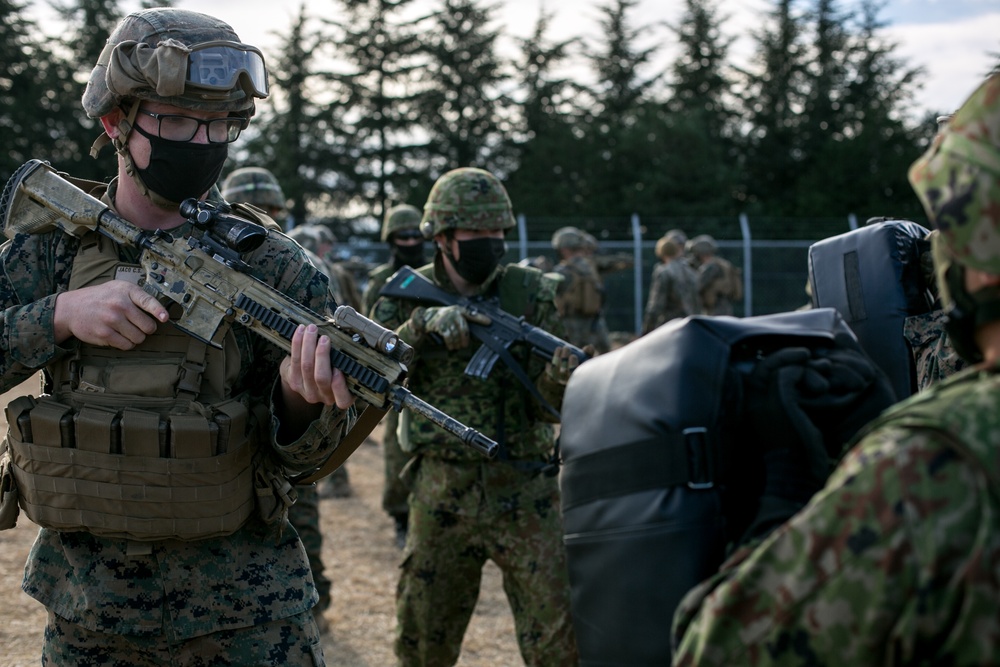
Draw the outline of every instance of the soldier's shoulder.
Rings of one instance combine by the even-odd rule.
[[[394,266],[390,261],[379,265],[373,268],[368,275],[370,281],[383,280],[388,278],[394,271]]]

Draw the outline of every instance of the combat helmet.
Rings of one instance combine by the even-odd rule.
[[[406,204],[402,204],[390,208],[386,211],[381,232],[381,241],[388,242],[390,235],[396,232],[411,230],[418,230],[421,222],[421,211],[414,206]]]
[[[448,229],[505,230],[515,225],[511,202],[504,187],[497,177],[485,170],[467,167],[455,169],[444,174],[433,185],[424,208],[420,229],[425,238],[429,239]]]
[[[655,248],[655,254],[660,260],[664,260],[675,258],[681,255],[683,249],[675,237],[669,235],[665,235],[657,241]]]
[[[911,166],[908,176],[911,184],[921,201],[930,220],[939,232],[933,239],[934,262],[941,299],[948,317],[948,328],[957,352],[968,361],[977,362],[982,358],[974,339],[974,331],[980,325],[1000,319],[1000,290],[988,287],[971,294],[965,290],[964,268],[971,268],[1000,276],[1000,72],[988,78],[966,101],[936,136],[929,150]]]
[[[717,244],[715,240],[712,236],[706,234],[702,234],[696,236],[688,241],[685,248],[687,253],[696,256],[708,254],[713,254],[717,252]]]
[[[274,209],[284,210],[286,206],[286,200],[283,192],[276,178],[269,170],[259,167],[244,167],[235,170],[228,175],[221,186],[221,194],[224,199],[231,202],[244,202],[252,204],[265,210]]]
[[[268,80],[263,56],[257,48],[243,43],[230,25],[209,15],[176,8],[156,8],[137,11],[126,16],[112,32],[90,76],[83,98],[84,109],[91,119],[104,116],[125,99],[151,100],[189,109],[242,112],[249,118],[255,110],[254,98],[265,98],[268,94]]]
[[[552,248],[556,250],[569,249],[580,249],[586,247],[588,242],[584,232],[576,227],[570,226],[565,226],[556,230],[553,234],[551,241]]]
[[[328,244],[335,244],[336,238],[332,231],[324,225],[318,224],[307,224],[305,225],[299,225],[293,228],[288,232],[288,236],[295,240],[301,246],[318,256],[323,257],[323,250],[321,246]]]

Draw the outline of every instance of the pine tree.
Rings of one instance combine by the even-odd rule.
[[[728,54],[733,38],[723,35],[722,20],[712,0],[687,0],[678,25],[672,27],[681,50],[670,68],[672,79],[670,87],[673,94],[667,103],[664,124],[656,139],[670,156],[660,163],[656,171],[655,198],[670,203],[672,215],[732,213],[736,211],[733,193],[738,184],[738,152],[733,138],[736,133],[736,111],[732,108],[734,97]]]
[[[681,52],[671,67],[672,77],[671,89],[673,93],[668,105],[671,111],[687,114],[694,113],[706,115],[711,125],[713,135],[720,136],[727,132],[734,115],[729,102],[733,84],[726,72],[729,60],[729,49],[735,39],[723,35],[721,19],[712,0],[685,0],[685,10],[678,25],[672,28],[677,37]]]
[[[596,214],[626,215],[636,211],[640,204],[655,154],[647,139],[649,123],[656,121],[657,109],[647,103],[660,74],[644,78],[642,72],[657,50],[656,46],[641,48],[637,44],[652,26],[633,28],[629,23],[638,0],[611,0],[610,4],[597,7],[602,14],[598,22],[601,41],[589,51],[588,58],[597,80],[591,91],[595,113],[580,127],[590,150],[589,173],[581,180],[587,189],[590,210]]]
[[[895,46],[880,35],[885,26],[877,17],[884,3],[873,0],[862,0],[858,25],[847,32],[842,87],[836,94],[838,123],[837,132],[818,150],[815,167],[803,176],[801,192],[810,193],[811,203],[799,202],[802,209],[848,211],[864,218],[884,215],[904,217],[923,216],[918,203],[914,201],[907,179],[908,167],[921,151],[919,138],[921,129],[907,127],[906,119],[914,98],[914,90],[922,74],[921,69],[909,67],[893,53]]]
[[[424,44],[421,54],[426,57],[426,65],[420,71],[419,114],[427,137],[422,146],[428,176],[432,179],[453,168],[469,166],[485,168],[502,177],[510,170],[511,163],[506,147],[512,132],[510,102],[502,90],[508,79],[504,61],[497,52],[498,29],[492,26],[496,7],[476,0],[443,0],[423,34]]]
[[[523,99],[519,101],[520,119],[518,130],[516,170],[510,175],[506,185],[516,209],[536,216],[559,215],[586,211],[580,180],[582,175],[579,169],[584,147],[574,134],[573,127],[582,114],[573,101],[580,88],[569,80],[554,74],[569,58],[569,48],[578,42],[576,38],[549,43],[547,36],[554,16],[542,9],[531,36],[519,40],[520,54],[516,64],[519,90],[523,91]]]
[[[420,45],[419,22],[401,17],[412,0],[340,0],[344,11],[337,14],[343,18],[325,22],[332,31],[327,41],[334,47],[333,57],[346,64],[340,70],[328,72],[327,77],[337,97],[346,100],[345,125],[341,128],[347,135],[352,156],[351,175],[359,197],[373,216],[380,219],[385,209],[396,203],[408,200],[414,183],[422,172],[413,142],[419,119],[417,112],[419,95],[414,83],[421,64],[417,56]]]
[[[91,72],[97,63],[109,36],[123,16],[115,0],[76,0],[72,2],[53,5],[65,25],[72,27],[58,39],[58,54],[54,55],[46,84],[52,90],[53,112],[59,116],[58,124],[61,135],[56,147],[58,154],[53,156],[58,167],[80,177],[102,180],[114,169],[113,163],[109,163],[110,148],[106,148],[98,160],[91,159],[90,152],[93,142],[103,131],[98,120],[88,118],[82,108],[81,99]]]
[[[745,73],[746,79],[743,96],[744,116],[748,126],[744,139],[745,171],[745,210],[751,212],[762,211],[772,215],[786,215],[793,207],[786,197],[794,190],[803,156],[801,129],[801,116],[806,100],[806,67],[807,51],[803,45],[804,19],[793,12],[793,0],[775,0],[775,4],[767,18],[768,22],[754,36],[756,47],[750,70]]]
[[[352,202],[355,188],[343,175],[350,173],[344,135],[340,130],[343,102],[336,99],[319,104],[315,96],[324,78],[314,67],[314,58],[325,38],[319,31],[310,28],[310,18],[302,4],[287,34],[281,39],[277,61],[268,65],[271,94],[267,101],[258,105],[258,117],[250,127],[254,130],[244,147],[245,158],[238,161],[240,166],[264,166],[272,171],[290,202],[290,214],[295,224],[300,224],[310,217],[323,217],[339,213]]]

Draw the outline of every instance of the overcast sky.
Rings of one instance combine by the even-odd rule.
[[[888,0],[880,16],[888,25],[884,36],[898,46],[896,54],[912,66],[922,67],[926,72],[923,89],[916,94],[920,109],[937,113],[954,110],[976,87],[998,58],[995,54],[1000,52],[1000,0]],[[179,0],[174,6],[210,13],[230,23],[244,41],[259,46],[270,59],[278,41],[277,32],[285,33],[303,1],[309,16],[319,16],[333,11],[336,5],[330,0],[304,0],[282,3],[271,0]],[[590,41],[597,38],[598,0],[544,0],[544,6],[554,17],[550,39],[578,36]],[[727,19],[722,26],[727,35],[739,36],[732,48],[733,60],[740,61],[749,56],[753,45],[747,34],[762,25],[762,18],[774,4],[773,0],[725,0],[718,3]],[[670,42],[671,32],[655,27],[661,22],[677,22],[684,5],[683,0],[640,0],[632,16],[633,26],[651,26],[648,39],[662,41],[657,63],[668,64],[675,52]],[[533,29],[543,0],[499,0],[497,19],[508,35],[527,36]],[[846,10],[857,6],[857,0],[840,0],[837,6]],[[814,0],[799,0],[799,7],[814,6]],[[123,2],[122,7],[133,10],[139,3]],[[33,5],[40,8],[47,5],[39,0],[34,0]],[[428,0],[416,0],[428,6],[435,4]]]

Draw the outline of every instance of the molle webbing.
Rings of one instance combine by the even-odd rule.
[[[212,422],[199,415],[172,415],[167,417],[127,408],[118,412],[89,406],[78,411],[45,397],[37,401],[27,396],[16,399],[8,408],[9,429],[8,438],[22,509],[34,523],[57,530],[84,530],[102,536],[137,540],[198,539],[228,534],[240,527],[254,510],[253,472],[251,461],[255,444],[247,439],[247,409],[237,400],[222,405]],[[129,427],[141,436],[136,440],[128,431]],[[117,444],[125,443],[120,452],[112,452]],[[130,449],[129,441],[145,444]]]
[[[53,393],[37,399],[27,396],[16,399],[7,407],[9,449],[21,507],[30,519],[43,527],[66,531],[85,531],[105,537],[143,541],[169,539],[193,540],[228,534],[238,529],[255,511],[254,462],[259,430],[252,426],[245,401],[228,396],[240,370],[240,355],[231,331],[220,350],[210,347],[166,323],[129,352],[77,342],[74,351],[46,368]],[[134,276],[138,267],[121,262],[116,245],[93,232],[83,238],[75,258],[69,285],[72,290]]]

